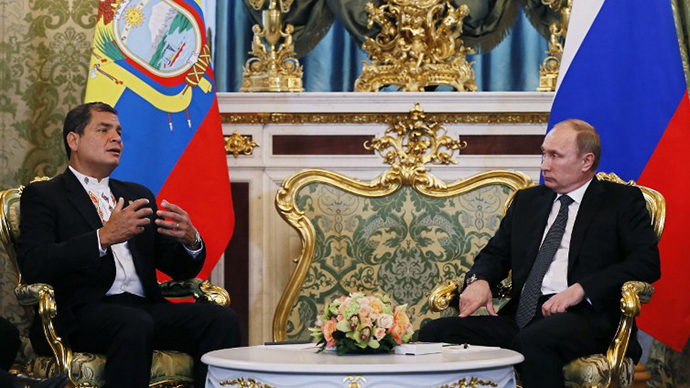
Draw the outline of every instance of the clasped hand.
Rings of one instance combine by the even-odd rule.
[[[143,198],[132,201],[129,206],[124,207],[124,199],[120,198],[112,212],[110,217],[99,232],[100,244],[105,250],[112,245],[126,241],[144,231],[144,227],[151,223],[150,217],[154,212],[148,205],[150,200]],[[196,241],[196,230],[191,221],[187,212],[180,207],[164,200],[162,205],[166,210],[158,210],[156,214],[159,218],[155,220],[158,232],[175,238],[180,242],[193,249],[198,249],[198,246],[192,246]]]

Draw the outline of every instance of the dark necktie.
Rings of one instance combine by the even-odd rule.
[[[554,258],[563,237],[568,218],[568,207],[574,200],[566,195],[562,195],[558,200],[562,203],[556,218],[546,235],[525,284],[521,294],[516,315],[516,322],[521,329],[525,327],[534,317],[538,300],[541,295],[541,288],[544,277]]]

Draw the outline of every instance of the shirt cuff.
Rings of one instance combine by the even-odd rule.
[[[100,257],[102,257],[106,255],[107,251],[106,249],[103,249],[100,241],[100,229],[98,229],[97,232],[97,240]]]
[[[203,240],[201,240],[199,249],[193,250],[189,248],[185,245],[183,243],[183,245],[185,249],[192,257],[192,258],[196,259],[204,248],[204,245]]]

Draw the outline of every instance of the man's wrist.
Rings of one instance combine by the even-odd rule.
[[[193,251],[198,250],[201,248],[201,244],[202,242],[200,234],[197,229],[195,232],[195,241],[190,244],[185,244],[186,248]]]

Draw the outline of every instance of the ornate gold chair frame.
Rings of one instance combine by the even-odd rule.
[[[31,308],[37,305],[45,336],[54,354],[57,371],[51,366],[46,374],[60,373],[68,375],[73,386],[88,388],[97,388],[90,384],[79,384],[73,369],[74,354],[66,340],[57,335],[52,320],[59,314],[52,286],[40,283],[32,284],[22,284],[20,275],[15,292],[19,304]],[[160,284],[162,294],[167,298],[184,298],[193,297],[197,302],[210,303],[226,306],[230,306],[230,296],[226,290],[199,278],[180,281],[167,281]],[[18,269],[16,251],[19,233],[19,203],[23,187],[0,191],[0,240],[5,247],[10,259]],[[157,381],[151,384],[152,387],[193,387],[191,375],[187,381],[167,380]],[[28,367],[26,373],[37,377],[50,377]],[[49,178],[38,178],[35,180],[45,180]]]
[[[622,286],[621,311],[622,312],[618,328],[606,354],[579,358],[564,367],[567,387],[580,388],[628,386],[632,383],[633,376],[632,360],[625,357],[633,327],[635,317],[639,315],[641,309],[641,305],[649,302],[654,292],[654,287],[650,284],[639,281],[629,281]],[[613,173],[605,173],[601,172],[596,175],[598,179],[637,187],[642,191],[657,239],[661,238],[664,228],[666,209],[665,199],[659,192],[647,187],[638,185],[633,181],[625,182]],[[449,281],[436,287],[429,296],[430,309],[439,312],[443,311],[450,307],[456,308],[458,304],[458,298],[464,282],[462,279]],[[510,285],[506,288],[501,288],[497,298],[504,298],[510,295]],[[512,202],[514,195],[505,203],[504,214]]]
[[[410,186],[418,193],[433,199],[443,199],[453,197],[488,185],[503,185],[514,191],[532,185],[531,179],[523,173],[513,171],[499,170],[482,173],[469,178],[447,183],[432,175],[425,167],[427,163],[442,165],[457,163],[450,159],[456,150],[460,150],[467,145],[463,142],[446,136],[444,127],[437,123],[427,121],[425,114],[418,104],[411,110],[408,118],[390,127],[382,138],[376,138],[364,145],[368,148],[377,150],[392,167],[372,181],[364,181],[348,177],[335,172],[321,169],[312,169],[299,172],[284,181],[276,196],[276,207],[281,217],[297,230],[302,243],[302,253],[293,261],[297,264],[279,302],[273,319],[273,336],[276,341],[286,340],[289,314],[294,306],[301,288],[308,274],[314,255],[316,238],[314,225],[297,203],[298,194],[301,189],[312,183],[326,184],[350,194],[370,198],[384,197],[392,194],[406,186]]]

